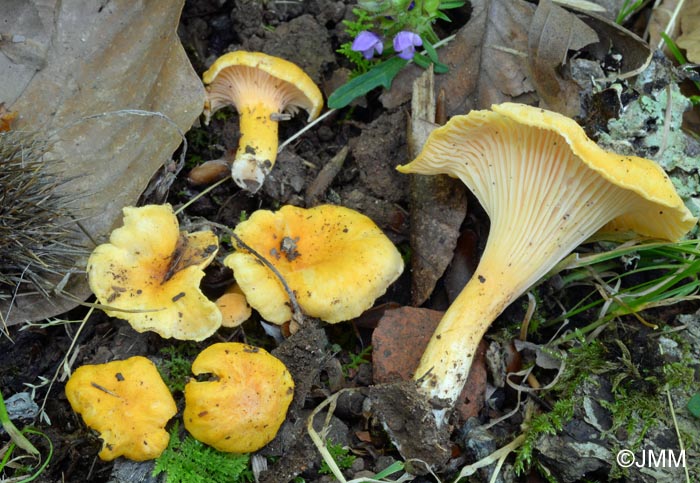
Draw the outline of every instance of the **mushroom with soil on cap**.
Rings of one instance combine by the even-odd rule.
[[[212,231],[203,231],[192,233],[180,232],[178,221],[170,204],[123,208],[123,226],[114,230],[110,236],[109,242],[96,247],[89,258],[87,268],[89,284],[98,301],[105,306],[104,311],[111,316],[126,319],[137,332],[154,331],[166,338],[171,337],[184,340],[202,340],[210,336],[222,325],[222,315],[215,303],[207,299],[198,287],[204,275],[203,268],[209,264],[218,250],[218,238]]]
[[[185,387],[185,407],[183,415],[185,427],[195,438],[223,452],[248,453],[256,451],[264,446],[274,438],[283,422],[294,394],[294,383],[288,370],[282,362],[261,348],[239,343],[217,343],[207,348],[198,355],[192,365],[192,371],[195,375],[212,374],[215,379],[206,381],[191,381]]]
[[[207,122],[212,114],[223,107],[233,104],[239,113],[240,133],[239,145],[231,165],[231,174],[237,185],[254,194],[260,187],[275,163],[278,146],[278,122],[285,118],[284,112],[293,114],[302,108],[309,113],[309,122],[318,116],[323,106],[323,97],[319,89],[309,76],[295,64],[280,58],[257,52],[237,51],[222,55],[203,75],[204,84],[208,84],[205,114]],[[221,160],[214,160],[213,163],[221,163]]]
[[[74,411],[80,414],[87,425],[98,432],[103,440],[103,447],[99,454],[100,459],[109,461],[121,456],[137,461],[141,461],[156,458],[165,450],[169,441],[169,435],[164,426],[178,411],[172,396],[154,364],[145,357],[137,356],[125,360],[111,362],[104,364],[82,366],[75,370],[66,384],[65,390],[67,398]]]
[[[682,202],[665,172],[651,160],[608,152],[598,147],[573,120],[556,113],[525,105],[505,103],[485,110],[454,117],[444,126],[433,131],[416,159],[397,169],[402,172],[428,175],[445,174],[461,179],[475,195],[489,216],[491,223],[487,244],[474,275],[445,313],[433,335],[414,374],[420,391],[430,400],[442,402],[434,411],[438,428],[446,425],[447,417],[466,381],[477,346],[490,325],[503,310],[577,246],[601,228],[630,231],[649,237],[678,241],[697,222]]]
[[[260,210],[253,213],[249,219],[237,225],[234,232],[243,242],[269,261],[279,272],[295,295],[303,313],[330,323],[335,323],[356,318],[371,306],[403,272],[403,261],[399,252],[378,226],[367,216],[345,207],[330,205],[322,205],[307,209],[288,205],[275,212]],[[292,319],[289,297],[279,278],[255,256],[242,247],[224,259],[224,264],[233,270],[234,276],[249,303],[268,322],[282,324]]]

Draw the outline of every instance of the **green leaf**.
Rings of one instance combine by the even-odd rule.
[[[687,405],[687,410],[697,418],[700,418],[700,393],[697,393],[692,396]]]
[[[354,78],[331,94],[328,100],[328,107],[334,109],[339,109],[346,106],[355,99],[367,93],[377,87],[381,86],[387,89],[389,89],[394,78],[398,73],[407,63],[407,61],[398,57],[394,57],[375,66],[366,73]]]
[[[439,60],[438,55],[435,49],[431,43],[425,39],[421,39],[423,40],[423,47],[425,50],[428,56],[433,63],[438,64]]]
[[[461,7],[465,5],[465,2],[461,1],[449,1],[445,2],[441,2],[440,6],[440,10],[444,10],[453,9]]]
[[[443,63],[437,62],[434,65],[434,72],[437,74],[443,74],[448,72],[449,71],[449,67]]]
[[[435,17],[445,21],[451,23],[451,19],[445,14],[442,12],[437,12],[435,15]]]
[[[420,67],[425,69],[429,67],[431,63],[431,60],[427,57],[421,54],[417,53],[415,53],[413,59],[414,63]]]

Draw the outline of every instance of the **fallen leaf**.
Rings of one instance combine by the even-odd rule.
[[[680,1],[689,4],[694,2],[684,2],[684,0],[663,0],[657,3],[652,7],[647,25],[647,29],[649,36],[649,44],[655,48],[662,48],[667,54],[669,53],[661,37],[661,33],[666,33],[671,38],[675,39],[680,32],[680,23],[676,17],[674,17],[674,13]]]
[[[398,309],[386,310],[372,334],[373,360],[373,382],[378,385],[405,380],[410,380],[431,337],[442,317],[442,312],[421,308],[403,307]],[[462,420],[478,415],[484,404],[487,374],[485,356],[486,344],[483,340],[479,346],[470,370],[468,379],[460,397],[460,402],[456,408]],[[405,350],[408,346],[412,350]]]
[[[6,102],[10,110],[19,112],[14,128],[41,132],[53,140],[52,156],[63,160],[64,192],[80,198],[79,208],[66,223],[73,224],[77,218],[85,230],[84,243],[88,250],[105,240],[120,218],[122,206],[135,204],[151,178],[181,143],[180,133],[188,129],[202,111],[204,90],[179,41],[176,31],[184,0],[177,2],[110,2],[101,6],[90,0],[66,2],[35,0],[14,2],[0,10],[0,24],[13,45],[3,43],[0,47],[0,70],[4,74],[0,87],[0,102]],[[65,312],[89,295],[85,277],[75,274],[64,287],[74,298],[55,296],[48,299],[38,295],[18,295],[7,321],[8,325],[46,318]],[[146,117],[127,114],[107,114],[94,118],[90,116],[129,109],[157,111],[160,117]],[[86,260],[75,260],[77,272],[84,270]],[[9,302],[3,301],[0,305],[3,314],[8,314]]]
[[[5,108],[4,103],[0,103],[0,132],[5,132],[10,130],[13,123],[17,116],[17,112],[9,111]]]
[[[577,51],[588,45],[598,41],[597,33],[573,14],[547,0],[541,0],[536,10],[528,34],[528,54],[530,77],[542,101],[543,106],[571,117],[578,116],[580,109],[579,93],[581,89],[567,74],[568,51]]]
[[[528,79],[527,54],[524,49],[527,44],[528,30],[535,7],[524,0],[476,0],[471,2],[472,8],[471,17],[467,24],[458,31],[454,40],[438,51],[440,60],[449,66],[449,72],[436,77],[436,90],[444,90],[446,94],[446,116],[466,113],[473,109],[489,108],[491,104],[509,101],[528,103],[535,103],[534,88]],[[391,89],[383,93],[380,99],[384,107],[391,109],[396,107],[410,99],[413,81],[423,70],[413,65],[403,70],[395,79]]]
[[[700,63],[700,2],[687,1],[682,12],[680,21],[682,34],[677,38],[676,42],[679,47],[686,50],[686,57],[688,61],[695,63]]]
[[[586,50],[593,58],[602,63],[610,52],[620,55],[620,63],[619,70],[607,77],[607,81],[612,81],[636,76],[649,65],[653,52],[645,41],[630,31],[606,17],[591,12],[581,11],[574,11],[577,17],[596,32],[599,39],[597,43],[587,46]]]

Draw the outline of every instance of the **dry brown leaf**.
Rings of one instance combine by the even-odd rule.
[[[455,39],[439,51],[440,60],[449,66],[450,72],[436,77],[436,89],[446,91],[446,112],[448,116],[466,113],[473,109],[489,108],[491,104],[509,101],[535,103],[534,88],[528,79],[527,62],[527,34],[534,10],[533,5],[523,0],[473,0],[470,21],[458,31]],[[423,70],[415,66],[410,66],[397,76],[390,90],[384,92],[380,98],[385,107],[393,108],[409,100],[413,81]]]
[[[55,0],[12,1],[0,10],[0,24],[8,41],[0,44],[0,70],[4,78],[0,85],[0,102],[6,102],[9,109],[20,113],[13,128],[41,132],[55,140],[51,154],[64,161],[65,191],[80,196],[80,211],[73,214],[90,235],[85,237],[85,247],[93,247],[92,241],[103,242],[120,218],[122,206],[135,204],[152,176],[181,143],[180,131],[186,131],[200,114],[204,98],[203,88],[175,34],[184,0],[172,2],[113,2],[100,6],[92,0],[59,1]],[[7,324],[47,318],[64,312],[76,305],[77,301],[57,296],[47,299],[37,295],[27,295],[16,298]],[[160,118],[110,115],[98,119],[80,120],[95,114],[124,109],[139,109],[159,112],[173,121],[177,129]],[[84,277],[79,272],[85,269],[85,260],[76,260],[76,273],[64,289],[80,299],[90,294]],[[1,302],[0,309],[4,315],[8,313],[8,302]]]
[[[411,223],[410,243],[412,251],[411,255],[412,303],[417,306],[425,302],[433,291],[436,284],[452,259],[461,225],[466,215],[467,207],[466,191],[462,182],[444,175],[432,176],[412,175],[410,179]],[[409,156],[414,157],[420,152],[428,135],[435,127],[436,106],[434,92],[434,79],[432,70],[426,70],[414,83],[408,136]]]
[[[638,74],[646,68],[651,60],[652,52],[647,43],[635,34],[606,17],[601,16],[594,13],[579,11],[575,15],[596,32],[600,40],[599,42],[586,48],[589,53],[601,62],[605,59],[606,55],[612,51],[621,56],[619,72],[608,76],[608,80],[629,78]]]
[[[577,51],[599,40],[595,31],[571,13],[547,0],[542,0],[536,10],[530,28],[528,38],[528,46],[530,77],[545,107],[571,117],[577,116],[580,110],[579,87],[570,77],[564,77],[561,73],[567,64],[569,51]]]
[[[674,13],[679,3],[684,0],[663,0],[652,8],[647,27],[649,38],[649,44],[655,48],[663,47],[667,54],[669,53],[665,47],[660,34],[666,30],[671,22],[673,22],[668,33],[671,38],[676,39],[680,31],[680,23],[674,20]]]
[[[691,62],[696,63],[700,63],[700,2],[696,1],[686,1],[684,8],[682,11],[680,21],[682,34],[677,38],[676,42],[679,47],[686,50],[686,59]]]
[[[4,103],[0,103],[0,132],[5,132],[10,130],[13,123],[17,116],[17,112],[9,111],[5,108]]]

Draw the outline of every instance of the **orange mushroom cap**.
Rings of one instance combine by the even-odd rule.
[[[177,407],[167,387],[161,378],[155,365],[145,357],[136,356],[125,360],[111,362],[104,364],[82,366],[76,369],[66,384],[65,392],[73,410],[81,415],[86,425],[99,432],[103,442],[103,447],[99,454],[100,458],[108,461],[121,456],[137,461],[141,461],[156,458],[165,450],[169,441],[169,434],[164,428],[167,423],[177,412]]]
[[[223,452],[248,453],[260,449],[273,439],[284,420],[294,393],[294,382],[283,363],[263,349],[240,343],[217,343],[202,351],[192,364],[192,371],[195,375],[212,374],[217,379],[203,382],[191,381],[185,387],[186,404],[183,416],[186,429],[197,439]]]
[[[222,314],[222,326],[230,328],[237,327],[250,318],[252,310],[238,284],[234,283],[227,289],[223,295],[216,300],[216,304]]]
[[[87,269],[90,287],[100,303],[111,307],[104,310],[108,315],[125,319],[139,332],[151,330],[165,337],[189,340],[201,340],[213,334],[221,325],[221,314],[214,302],[207,299],[198,288],[204,273],[203,268],[209,264],[218,250],[218,240],[214,232],[204,231],[189,234],[179,231],[179,225],[171,206],[167,204],[124,208],[124,225],[112,232],[109,243],[99,245],[89,257]]]
[[[237,225],[234,231],[242,241],[267,259],[280,273],[295,294],[300,307],[305,314],[333,323],[355,318],[372,306],[377,298],[384,294],[388,286],[396,280],[403,271],[403,261],[397,249],[371,219],[351,209],[339,206],[323,205],[307,209],[288,205],[275,212],[261,210],[254,212],[249,219]],[[288,296],[279,279],[253,255],[240,248],[224,260],[224,264],[232,269],[237,282],[245,294],[249,304],[259,312],[266,321],[281,324],[292,319]]]

